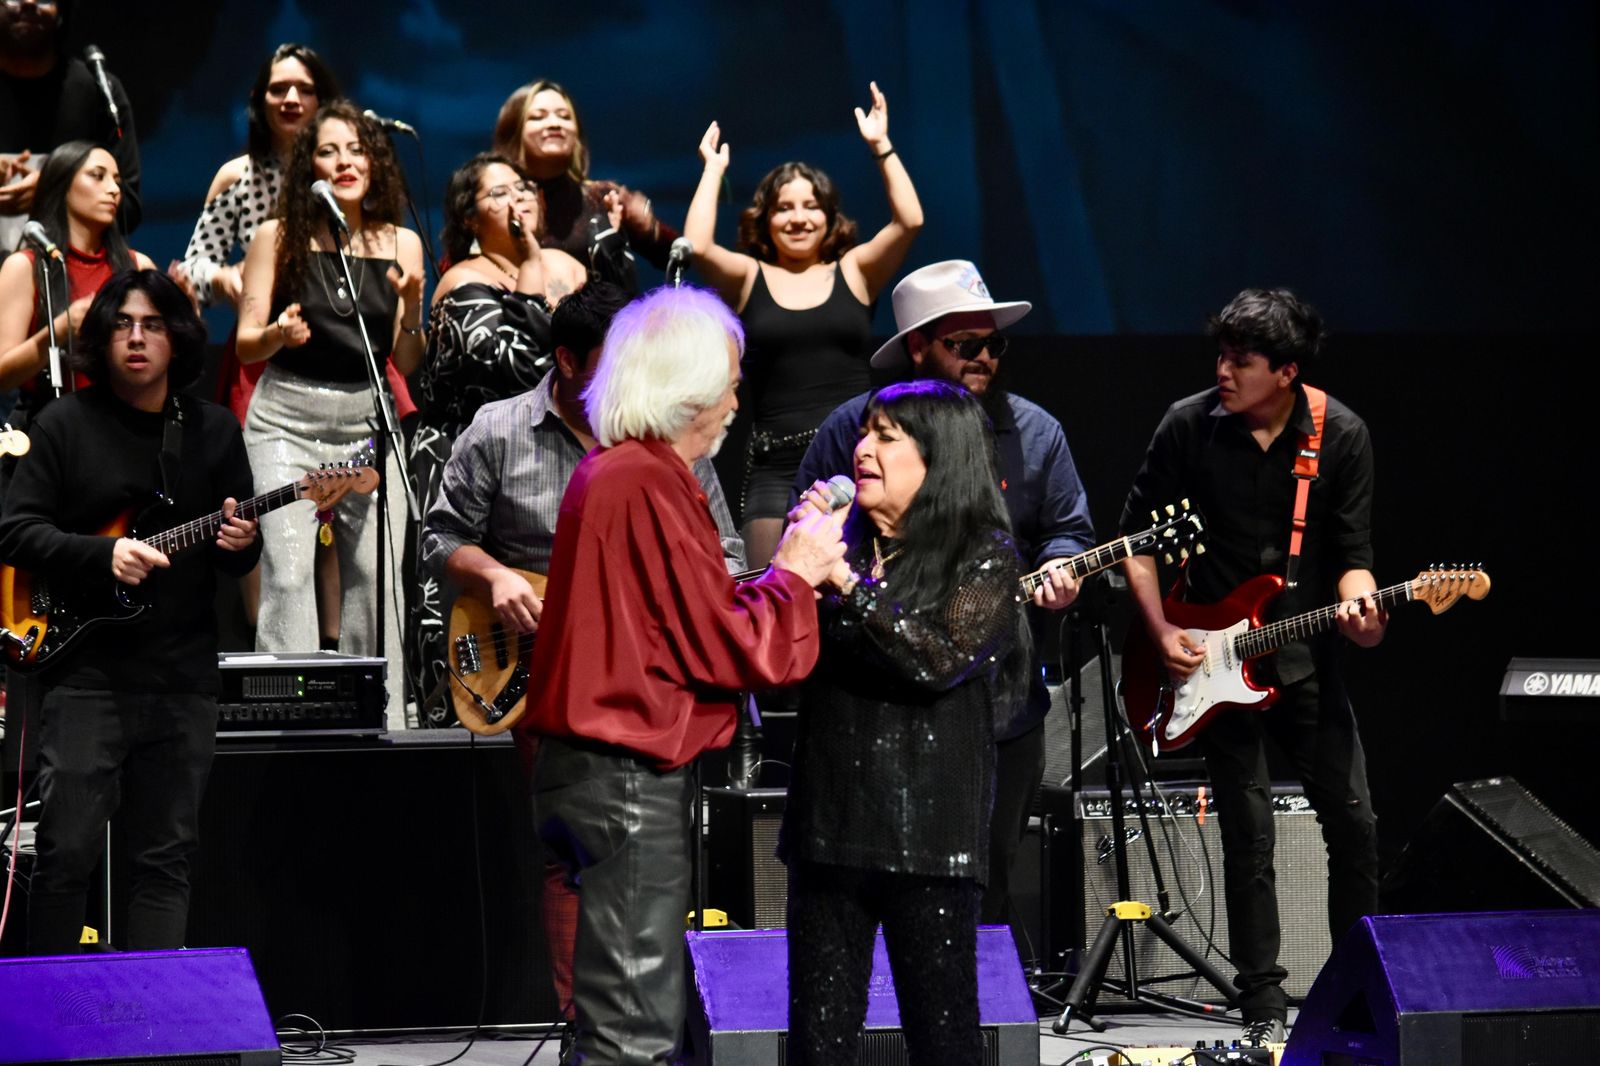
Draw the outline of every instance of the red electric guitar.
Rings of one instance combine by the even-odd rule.
[[[1133,624],[1124,647],[1121,688],[1130,723],[1145,735],[1156,753],[1182,748],[1192,742],[1219,710],[1233,707],[1268,708],[1278,699],[1278,689],[1253,683],[1250,662],[1293,642],[1333,629],[1339,603],[1264,625],[1261,618],[1267,606],[1283,590],[1284,578],[1271,574],[1246,581],[1221,602],[1201,606],[1181,601],[1177,589],[1163,602],[1163,613],[1169,622],[1183,627],[1204,651],[1203,663],[1175,688],[1169,679],[1163,657],[1142,624]],[[1464,597],[1478,601],[1488,594],[1491,580],[1481,569],[1432,569],[1421,572],[1409,581],[1378,590],[1372,595],[1381,608],[1412,600],[1424,602],[1437,615]]]
[[[128,621],[145,610],[138,588],[118,582],[109,575],[81,575],[76,582],[47,582],[12,566],[0,564],[0,663],[24,671],[42,668],[86,630],[100,623]],[[371,493],[378,483],[378,473],[372,467],[352,463],[326,467],[306,474],[300,480],[238,503],[236,515],[252,520],[298,499],[312,500],[322,511],[330,508],[348,492]],[[133,511],[126,511],[96,533],[111,537],[135,536],[168,555],[214,541],[224,520],[221,511],[148,536],[137,536],[136,527],[160,518],[165,506],[159,503],[142,514],[136,526]]]

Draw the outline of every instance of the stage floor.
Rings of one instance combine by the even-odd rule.
[[[1106,1053],[1099,1048],[1192,1047],[1199,1040],[1232,1042],[1238,1030],[1237,1022],[1209,1022],[1165,1014],[1144,1012],[1106,1013],[1107,1032],[1097,1033],[1077,1027],[1065,1037],[1051,1032],[1052,1017],[1041,1019],[1040,1066],[1059,1066],[1068,1062],[1104,1062]],[[296,1058],[295,1063],[353,1062],[357,1066],[434,1066],[452,1059],[464,1047],[465,1037],[445,1034],[422,1039],[414,1036],[334,1038],[335,1047],[354,1056],[350,1059],[328,1055],[318,1058]],[[498,1033],[481,1037],[454,1063],[460,1066],[554,1066],[558,1063],[557,1038],[553,1037],[535,1053],[538,1036]],[[1094,1060],[1076,1058],[1093,1047]]]

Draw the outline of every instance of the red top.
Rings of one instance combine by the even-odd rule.
[[[736,724],[736,690],[769,688],[802,680],[816,663],[819,647],[818,620],[813,590],[796,574],[776,570],[738,587],[726,571],[719,538],[699,482],[669,444],[653,441],[628,441],[589,453],[575,470],[561,503],[539,635],[532,654],[529,710],[516,728],[522,741],[544,735],[592,740],[627,748],[669,771],[730,742]]]
[[[104,248],[98,255],[91,255],[69,246],[65,254],[67,269],[69,303],[86,296],[92,297],[116,273]],[[30,336],[45,326],[35,304],[35,311],[29,329]],[[74,389],[86,388],[91,381],[81,373],[73,372]],[[39,378],[35,375],[20,387],[26,392],[33,391]],[[22,249],[32,265],[36,263],[36,253],[32,247]],[[67,349],[67,336],[57,335],[64,356]],[[56,307],[55,312],[59,316],[67,307]]]

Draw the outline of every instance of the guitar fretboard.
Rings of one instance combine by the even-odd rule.
[[[1238,659],[1250,659],[1276,650],[1286,643],[1311,637],[1335,627],[1339,603],[1248,630],[1234,638],[1234,649]],[[1408,581],[1377,590],[1373,595],[1381,610],[1413,599],[1413,581]]]
[[[1127,558],[1132,554],[1128,538],[1121,538],[1072,557],[1058,567],[1042,569],[1023,576],[1020,581],[1024,596],[1030,596],[1048,581],[1050,569],[1065,569],[1076,579],[1095,573]]]
[[[225,521],[223,513],[219,510],[213,514],[196,519],[145,538],[144,542],[168,555],[213,540]],[[247,520],[253,520],[299,498],[299,483],[295,482],[238,503],[235,515]]]

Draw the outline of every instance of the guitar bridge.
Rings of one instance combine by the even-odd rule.
[[[457,668],[462,675],[469,675],[481,671],[482,667],[481,652],[476,634],[463,634],[455,639],[455,655]]]

